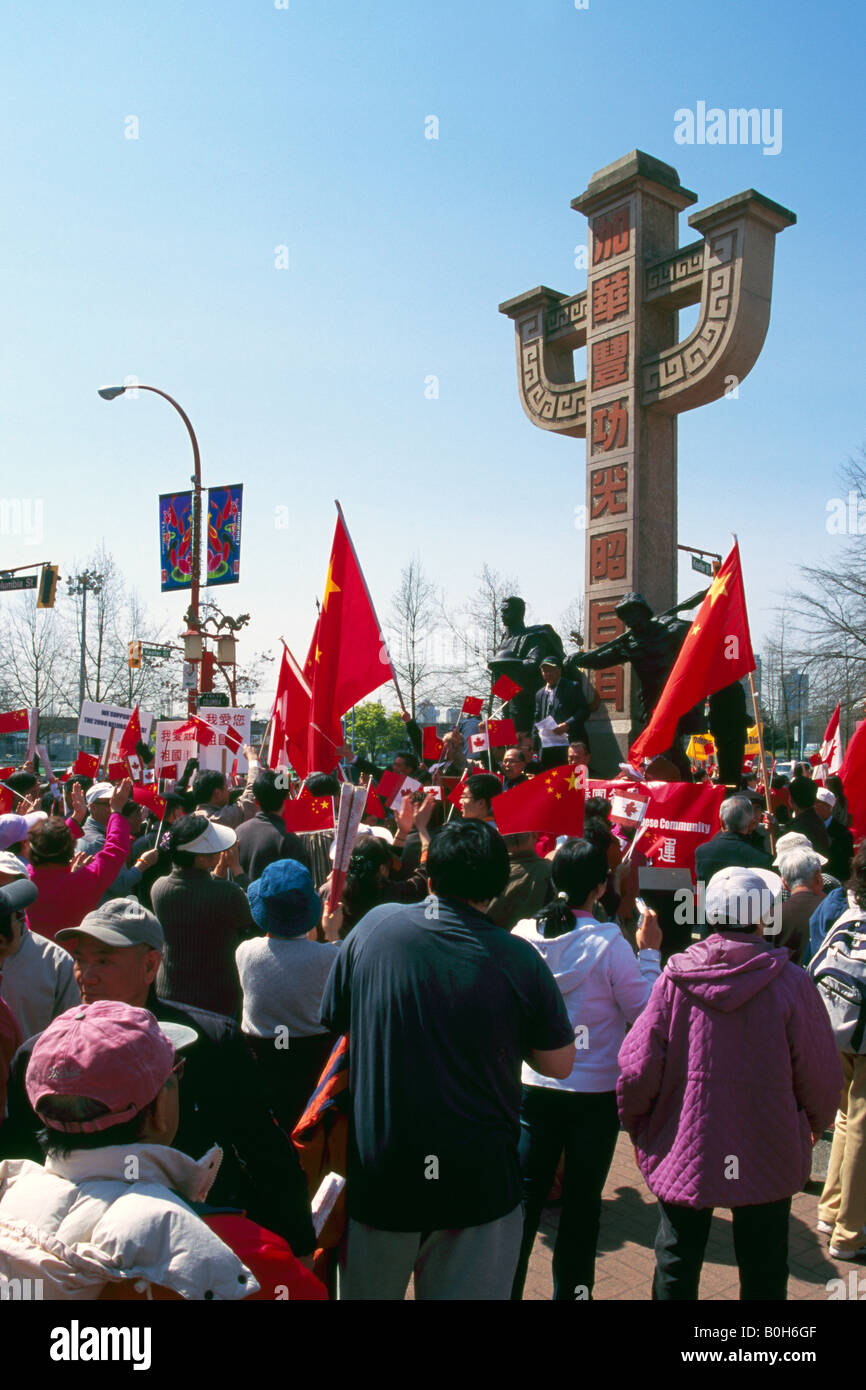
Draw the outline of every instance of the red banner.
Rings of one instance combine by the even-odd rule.
[[[696,848],[716,834],[720,830],[719,809],[727,793],[726,788],[705,783],[655,782],[629,783],[590,780],[588,795],[604,797],[610,801],[614,795],[642,800],[649,799],[649,805],[640,826],[635,833],[636,847],[644,853],[654,867],[688,868],[694,880],[694,856]]]

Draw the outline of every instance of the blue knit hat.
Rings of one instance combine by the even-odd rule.
[[[289,938],[302,936],[318,925],[322,914],[322,902],[316,892],[310,872],[296,860],[284,859],[269,864],[259,879],[248,886],[248,898],[250,909],[256,924],[270,935]]]

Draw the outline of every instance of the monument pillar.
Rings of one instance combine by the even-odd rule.
[[[588,650],[609,641],[623,630],[614,608],[626,591],[639,590],[657,612],[673,606],[677,598],[677,412],[717,399],[747,374],[757,357],[768,327],[775,235],[796,220],[792,213],[751,190],[690,217],[703,239],[678,250],[678,213],[698,200],[681,185],[676,170],[639,150],[597,172],[571,206],[589,218],[588,290],[569,297],[543,286],[499,305],[515,323],[519,389],[524,410],[538,427],[586,440],[585,642]],[[614,667],[596,673],[596,686],[610,721],[590,721],[594,767],[612,772],[633,736],[631,668]],[[678,310],[695,302],[701,306],[697,327],[682,343],[678,339]],[[587,380],[574,381],[573,351],[587,346]]]

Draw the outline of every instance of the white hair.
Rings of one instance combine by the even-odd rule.
[[[720,809],[720,820],[724,830],[739,833],[744,833],[748,831],[754,817],[753,804],[748,798],[741,796],[733,796],[723,802]]]
[[[788,888],[792,889],[797,886],[810,884],[814,881],[815,875],[821,873],[821,860],[812,849],[804,847],[793,847],[779,857],[778,864],[779,872]]]

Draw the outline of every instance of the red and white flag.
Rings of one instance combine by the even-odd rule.
[[[481,732],[469,736],[468,743],[470,752],[475,754],[490,750],[489,732],[486,729]]]
[[[624,795],[614,792],[611,798],[611,808],[610,819],[625,827],[634,827],[640,824],[646,813],[649,804],[648,800]]]
[[[826,729],[820,751],[820,762],[826,766],[829,775],[837,774],[842,765],[843,759],[840,731],[840,714],[841,702],[837,702],[835,709]]]
[[[174,731],[173,738],[179,738],[188,733],[195,733],[196,741],[200,746],[209,746],[216,739],[216,733],[213,727],[207,722],[193,715],[186,723]]]

